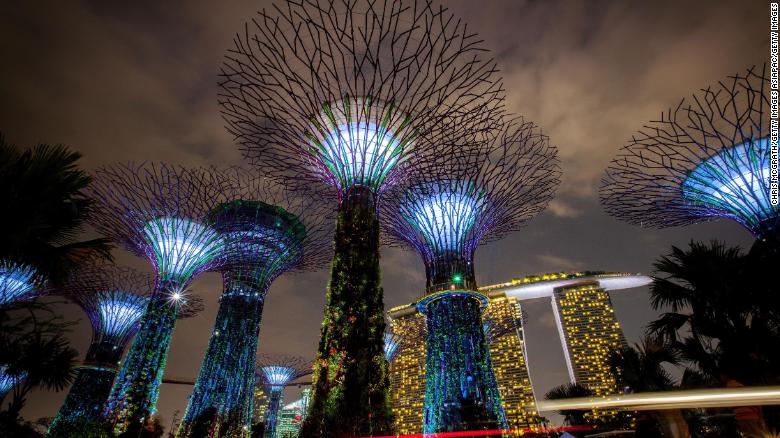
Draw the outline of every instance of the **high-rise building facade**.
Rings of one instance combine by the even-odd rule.
[[[483,318],[493,326],[489,328],[494,335],[488,335],[491,359],[510,428],[534,427],[539,419],[528,369],[521,300],[545,298],[550,299],[560,337],[570,381],[589,387],[597,395],[611,394],[618,390],[607,361],[610,350],[625,345],[624,335],[615,316],[609,292],[643,286],[652,282],[651,278],[640,274],[596,272],[554,273],[530,276],[478,288],[490,298]],[[399,434],[421,433],[425,385],[425,372],[426,356],[425,335],[426,325],[424,316],[418,313],[414,303],[391,309],[388,313],[392,331],[402,337],[400,351],[390,366],[391,402]]]
[[[299,434],[302,423],[305,418],[308,409],[311,392],[311,388],[306,388],[302,390],[301,398],[283,407],[280,412],[275,436],[278,438],[297,438]]]
[[[496,379],[509,426],[513,428],[519,428],[537,425],[538,421],[533,392],[525,359],[525,349],[522,324],[522,311],[518,300],[501,294],[491,297],[483,318],[491,324],[490,330],[495,336],[489,336],[490,353]],[[390,365],[391,395],[391,403],[398,434],[412,434],[421,432],[423,420],[423,406],[425,394],[425,377],[426,355],[425,335],[426,325],[424,316],[417,312],[414,304],[394,308],[389,311],[392,331],[402,337],[401,351]]]
[[[391,407],[393,412],[397,433],[402,435],[420,433],[422,429],[425,387],[426,347],[426,324],[425,317],[417,311],[413,304],[393,308],[388,312],[392,332],[401,336],[401,349],[389,367]]]
[[[491,330],[494,334],[489,336],[489,343],[491,359],[508,424],[511,429],[519,429],[538,425],[538,417],[533,389],[526,361],[527,354],[524,337],[522,309],[518,300],[501,294],[491,297],[485,313],[485,320],[492,324]]]
[[[255,390],[253,404],[253,425],[265,421],[265,420],[270,400],[268,393],[264,384],[260,381],[258,381],[255,386]]]
[[[555,288],[551,299],[556,322],[562,342],[566,363],[571,381],[587,387],[597,396],[613,394],[618,391],[614,374],[611,371],[608,361],[610,352],[627,345],[619,323],[616,318],[609,294],[597,281],[583,281],[578,283]]]

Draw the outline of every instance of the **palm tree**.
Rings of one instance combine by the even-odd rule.
[[[610,368],[626,391],[632,393],[636,392],[659,391],[672,389],[676,387],[674,380],[670,372],[665,368],[665,364],[677,366],[680,362],[680,356],[678,351],[672,348],[670,344],[665,342],[660,337],[648,336],[642,340],[641,344],[636,344],[632,347],[628,346],[612,352],[609,358]]]
[[[0,311],[0,362],[9,374],[24,377],[13,387],[7,409],[0,413],[0,436],[24,436],[29,428],[20,421],[19,413],[24,406],[28,395],[34,389],[60,391],[72,382],[75,372],[76,359],[78,352],[70,347],[65,336],[70,329],[71,323],[66,323],[53,310],[53,304],[31,302],[11,312]]]
[[[671,255],[663,257],[654,265],[659,275],[654,280],[651,290],[651,303],[656,310],[667,308],[671,310],[649,325],[649,331],[671,343],[689,369],[697,374],[699,382],[712,382],[721,387],[745,385],[775,385],[780,383],[780,323],[776,281],[771,272],[778,264],[772,262],[772,255],[753,251],[746,255],[737,247],[730,248],[719,242],[707,244],[692,242],[688,251],[673,246]],[[744,431],[755,426],[754,422],[739,425]]]
[[[554,400],[574,398],[589,397],[593,396],[593,392],[588,388],[582,385],[575,383],[568,383],[553,388],[545,394],[545,399],[550,400]],[[587,416],[590,411],[576,410],[562,410],[557,413],[563,416],[565,424],[572,426],[579,426],[588,425]]]
[[[670,372],[666,369],[665,365],[677,366],[680,362],[679,352],[661,338],[652,336],[646,336],[641,343],[633,347],[627,346],[612,352],[609,359],[610,368],[617,378],[618,382],[628,393],[669,390],[677,387]],[[680,410],[665,410],[646,413],[641,412],[636,415],[636,437],[653,437],[661,435],[671,438],[690,437],[689,428]]]
[[[0,205],[14,209],[0,215],[0,259],[8,259],[32,265],[42,274],[56,285],[75,266],[85,258],[96,255],[109,258],[111,246],[106,239],[77,240],[93,204],[81,191],[92,181],[87,174],[76,166],[82,154],[69,150],[66,146],[40,144],[28,149],[21,150],[9,144],[0,132]]]

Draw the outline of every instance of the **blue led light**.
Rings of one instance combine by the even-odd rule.
[[[315,167],[327,181],[343,190],[355,186],[363,186],[376,190],[381,186],[393,169],[414,147],[414,133],[410,126],[410,120],[396,111],[395,106],[380,104],[367,98],[348,98],[334,103],[326,104],[322,113],[312,121],[311,132],[307,133],[310,153],[315,157]]]
[[[483,211],[485,198],[476,192],[470,184],[464,181],[443,181],[436,184],[421,188],[421,192],[410,191],[401,208],[405,219],[415,226],[423,235],[436,254],[447,250],[459,250],[463,248],[469,233],[473,227],[477,218]]]
[[[392,362],[395,358],[397,356],[402,338],[398,335],[388,332],[384,332],[384,352],[385,358],[387,362]]]
[[[101,294],[98,302],[99,320],[99,327],[96,327],[96,332],[101,333],[107,337],[115,339],[120,339],[125,337],[137,327],[139,322],[145,311],[148,302],[146,298],[130,293],[118,291],[109,291]]]
[[[265,380],[267,384],[273,387],[282,387],[289,383],[294,378],[297,376],[298,371],[291,367],[277,366],[266,366],[261,368]]]
[[[26,373],[21,373],[21,375],[11,375],[7,373],[7,367],[3,365],[0,365],[0,402],[3,398],[12,388],[26,377]]]
[[[33,297],[35,290],[35,275],[36,271],[32,267],[5,261],[0,264],[0,306]]]
[[[160,275],[162,280],[188,280],[194,273],[219,255],[223,243],[218,233],[209,227],[184,219],[172,217],[163,217],[148,222],[145,226],[143,232],[152,249]]]
[[[372,187],[381,184],[384,178],[398,161],[401,150],[400,144],[391,133],[372,123],[361,122],[340,125],[326,136],[319,151],[322,159],[340,181],[343,187],[354,185],[359,185]]]
[[[695,207],[704,209],[699,213],[704,216],[719,216],[734,219],[758,235],[763,222],[777,219],[780,207],[771,205],[769,188],[770,166],[770,143],[768,138],[762,138],[724,149],[704,161],[688,174],[682,185],[683,197]]]

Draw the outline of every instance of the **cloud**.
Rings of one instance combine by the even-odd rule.
[[[542,265],[550,266],[546,272],[569,271],[576,271],[584,269],[587,265],[580,261],[573,260],[563,257],[552,255],[537,255],[536,258],[544,264]]]
[[[561,218],[575,218],[580,216],[581,212],[570,205],[558,199],[554,199],[556,200],[551,201],[547,208],[547,210],[555,216]]]
[[[534,120],[559,148],[563,177],[549,215],[529,222],[528,227],[478,251],[478,275],[496,282],[533,273],[600,268],[650,271],[652,261],[672,243],[684,245],[693,237],[705,239],[714,236],[749,246],[751,237],[737,226],[711,224],[662,232],[623,226],[601,214],[596,195],[601,174],[621,145],[646,122],[690,93],[756,63],[764,62],[768,49],[765,2],[712,2],[707,0],[614,2],[564,1],[446,1],[456,18],[463,18],[493,52],[504,76],[508,110]],[[218,68],[231,40],[258,8],[269,7],[271,1],[239,0],[217,7],[205,0],[174,2],[0,2],[0,46],[6,68],[0,69],[0,127],[12,142],[25,146],[36,142],[67,143],[83,153],[85,167],[130,160],[165,160],[188,165],[209,164],[224,165],[244,162],[240,152],[224,129],[216,101]],[[318,341],[327,272],[279,279],[269,294],[260,349],[311,356]],[[193,375],[202,358],[216,312],[219,281],[213,277],[195,286],[206,292],[207,309],[196,318],[181,322],[169,361],[170,372]],[[415,252],[382,248],[383,286],[388,307],[415,300],[426,283],[422,263]],[[563,382],[560,346],[529,340],[536,389]],[[35,393],[22,413],[29,419],[55,414],[60,400],[48,393]],[[163,387],[159,412],[168,417],[186,405],[186,389]],[[625,321],[635,321],[638,310],[627,307]],[[548,332],[534,339],[551,339],[555,334],[547,325]],[[82,320],[80,336],[90,329]],[[549,314],[549,302],[537,308]]]

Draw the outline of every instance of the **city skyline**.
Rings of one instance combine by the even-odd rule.
[[[728,22],[763,22],[763,6],[734,12],[725,7],[694,2],[682,12],[667,2],[657,7],[639,4],[636,11],[617,5],[602,4],[587,12],[581,4],[552,6],[548,11],[532,4],[497,3],[495,7],[476,10],[465,2],[448,4],[458,16],[470,15],[470,27],[481,34],[497,55],[507,82],[510,109],[537,121],[561,151],[564,185],[549,209],[520,232],[501,242],[476,250],[478,283],[492,284],[517,275],[576,270],[586,267],[652,274],[651,262],[675,245],[684,246],[691,239],[706,240],[717,238],[748,248],[752,237],[733,223],[717,222],[664,231],[646,230],[622,224],[601,212],[595,192],[599,177],[611,157],[642,121],[652,119],[683,96],[764,60],[767,44],[762,25],[729,28]],[[16,6],[2,6],[5,38],[22,80],[14,71],[3,72],[0,89],[9,99],[0,105],[0,115],[7,124],[0,127],[11,142],[24,146],[38,142],[65,143],[85,154],[85,167],[132,159],[169,160],[194,165],[210,162],[233,164],[241,162],[239,150],[220,126],[215,96],[215,69],[235,27],[259,7],[254,1],[217,11],[195,4],[181,14],[162,5],[145,11],[111,11],[99,6],[75,6],[69,9],[15,11]],[[315,349],[327,275],[327,270],[281,280],[272,287],[261,338],[267,340],[265,352],[294,354]],[[217,275],[208,273],[192,285],[205,299],[206,311],[192,320],[180,321],[174,333],[167,375],[195,377],[211,330],[221,286]],[[387,308],[412,301],[425,286],[419,256],[382,247],[382,264]],[[529,314],[529,366],[532,371],[544,363],[560,363],[553,348],[532,341],[556,330],[547,299],[524,304]],[[636,342],[645,322],[653,317],[644,289],[616,293],[612,298],[629,343]],[[35,392],[23,414],[32,419],[55,414],[66,391],[58,393]],[[163,385],[159,409],[168,424],[175,409],[183,411],[191,388]],[[83,357],[89,342],[89,324],[74,305],[67,307],[66,316],[82,320],[70,337]],[[566,370],[553,366],[544,377],[534,378],[537,394],[566,381]],[[561,28],[560,35],[542,34],[541,26],[553,19],[570,24],[586,13],[591,19],[585,24]],[[82,62],[57,71],[45,68],[43,58],[62,63],[77,56]],[[686,70],[664,66],[692,56],[695,61]],[[121,253],[117,262],[143,268],[143,263]],[[538,60],[550,73],[543,77],[536,68],[522,65]],[[169,46],[180,48],[170,60],[161,56]],[[720,50],[700,53],[707,44],[719,45]],[[619,25],[609,31],[604,20],[615,20]],[[615,63],[609,70],[599,63],[607,58]],[[650,41],[652,48],[641,51],[641,41]],[[675,28],[684,20],[692,20],[686,29]],[[175,127],[164,135],[158,124]],[[564,68],[573,65],[578,75]]]

